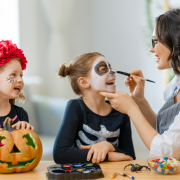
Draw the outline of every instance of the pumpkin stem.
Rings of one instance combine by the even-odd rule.
[[[15,131],[13,130],[16,130],[11,127],[12,123],[13,122],[11,118],[8,117],[5,119],[4,126],[3,130],[8,130],[10,132]]]

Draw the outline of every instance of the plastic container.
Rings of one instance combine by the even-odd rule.
[[[155,158],[150,158],[147,160],[151,170],[157,173],[162,174],[168,175],[170,174],[174,174],[179,171],[180,167],[180,162],[179,158],[175,157],[153,157]]]

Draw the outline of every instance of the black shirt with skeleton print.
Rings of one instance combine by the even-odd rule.
[[[129,117],[125,114],[119,112],[114,109],[106,116],[101,116],[91,111],[86,105],[81,98],[77,98],[79,99],[70,100],[67,104],[62,124],[61,125],[56,137],[53,150],[53,158],[56,163],[78,163],[87,162],[86,158],[89,150],[85,150],[80,148],[81,145],[91,145],[103,141],[107,141],[111,143],[115,148],[117,152],[123,153],[130,156],[135,160],[135,154],[132,140],[131,131],[130,121]],[[108,154],[107,154],[104,161],[108,161]]]

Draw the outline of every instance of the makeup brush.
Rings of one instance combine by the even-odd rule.
[[[120,71],[116,71],[116,73],[122,74],[127,76],[132,77],[134,76],[146,81],[150,82],[155,83],[154,81],[147,79],[134,75],[124,72]]]

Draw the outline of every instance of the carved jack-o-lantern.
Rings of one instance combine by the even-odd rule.
[[[38,164],[41,158],[42,154],[42,144],[39,138],[36,134],[36,133],[30,130],[22,129],[16,130],[11,127],[12,121],[10,118],[6,118],[4,125],[4,127],[2,131],[0,131],[0,173],[8,173],[21,172],[25,172],[34,169]]]

